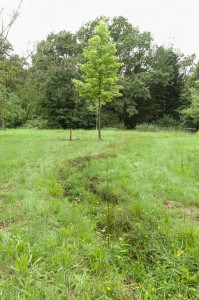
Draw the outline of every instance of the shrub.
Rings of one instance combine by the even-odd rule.
[[[172,131],[179,130],[183,130],[184,126],[182,125],[184,124],[170,116],[167,115],[162,118],[157,120],[152,123],[145,123],[136,125],[136,130],[143,131],[157,132],[158,131],[166,131],[170,130]]]
[[[156,132],[160,130],[161,129],[157,126],[152,124],[142,123],[144,124],[140,124],[136,125],[136,128],[135,129],[139,131],[154,132]]]
[[[5,126],[9,128],[15,128],[20,126],[23,124],[25,116],[25,112],[24,111],[21,107],[20,104],[20,100],[17,96],[13,95],[8,99],[8,100],[5,107]]]
[[[182,126],[180,122],[172,117],[173,116],[166,115],[160,119],[157,119],[159,120],[153,122],[153,124],[159,126],[157,127],[169,128],[167,127],[172,128],[176,128],[176,129],[180,127],[181,128]]]
[[[48,121],[40,118],[36,118],[36,119],[29,120],[25,123],[24,127],[27,128],[45,129],[46,129],[50,126],[48,126]]]

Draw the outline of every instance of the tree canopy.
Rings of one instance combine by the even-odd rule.
[[[1,103],[6,100],[8,105],[0,110],[5,110],[5,118],[6,126],[34,125],[40,123],[42,127],[57,128],[96,128],[96,114],[99,109],[99,98],[100,100],[100,118],[102,126],[122,126],[128,128],[134,128],[136,124],[156,122],[162,119],[171,119],[186,126],[198,126],[197,109],[194,118],[190,114],[190,109],[195,108],[195,100],[198,92],[197,83],[199,79],[199,63],[195,64],[195,55],[187,56],[181,53],[171,46],[156,45],[150,32],[140,32],[139,28],[132,25],[126,18],[121,16],[112,18],[98,18],[82,26],[75,34],[64,30],[58,33],[50,33],[45,40],[39,42],[35,51],[31,57],[31,62],[28,66],[24,59],[15,55],[11,45],[5,36],[0,35],[0,73]],[[16,96],[9,104],[5,92]],[[79,92],[74,88],[74,81]],[[121,96],[121,85],[123,87]]]
[[[110,42],[109,39],[110,36],[108,31],[108,27],[105,21],[103,19],[99,21],[99,23],[94,30],[94,36],[88,40],[88,47],[83,51],[83,55],[86,61],[86,62],[80,65],[80,69],[82,73],[81,80],[74,79],[73,81],[80,95],[81,96],[86,99],[89,104],[91,110],[96,112],[97,116],[97,120],[98,136],[101,140],[101,123],[100,119],[101,115],[101,107],[107,103],[112,101],[112,99],[123,95],[120,92],[122,86],[117,84],[119,78],[117,74],[118,70],[123,64],[118,62],[118,58],[116,55],[116,48],[115,44]]]

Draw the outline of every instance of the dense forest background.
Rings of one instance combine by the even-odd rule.
[[[116,43],[117,55],[123,64],[119,71],[120,83],[123,87],[122,96],[105,105],[102,112],[102,126],[107,127],[135,128],[136,124],[147,123],[153,123],[161,126],[184,127],[190,127],[199,128],[199,65],[195,55],[187,56],[177,50],[172,46],[155,45],[150,32],[140,32],[138,28],[133,26],[123,16],[107,19],[110,33],[110,41]],[[96,124],[95,114],[89,110],[88,105],[85,100],[80,98],[76,92],[72,80],[81,76],[78,64],[84,62],[83,50],[87,45],[88,40],[92,37],[94,28],[98,24],[99,18],[84,25],[74,34],[67,31],[62,31],[56,34],[51,32],[46,39],[38,43],[34,52],[31,56],[31,63],[24,58],[14,54],[13,48],[4,34],[0,34],[0,127],[4,126],[14,128],[22,126],[44,128],[94,128]]]

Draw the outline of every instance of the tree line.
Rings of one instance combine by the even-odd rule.
[[[167,124],[171,126],[179,126],[199,128],[199,62],[195,62],[195,55],[188,56],[181,53],[172,46],[155,45],[150,32],[142,32],[125,18],[120,16],[106,19],[108,27],[110,42],[116,46],[116,55],[120,64],[118,68],[118,86],[123,87],[111,101],[105,101],[101,111],[101,120],[102,126],[133,128],[138,124],[147,123]],[[38,43],[35,51],[31,56],[31,63],[27,63],[26,58],[15,55],[11,45],[4,34],[0,32],[0,128],[6,127],[33,126],[43,128],[94,128],[96,124],[96,114],[82,93],[77,93],[74,83],[81,79],[82,73],[80,66],[85,63],[85,51],[88,47],[88,41],[93,37],[95,29],[101,18],[98,18],[84,25],[75,33],[64,31],[49,34],[46,39]]]

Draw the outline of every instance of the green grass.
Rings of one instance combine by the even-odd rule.
[[[109,299],[174,299],[199,299],[199,165],[199,135],[176,132],[145,132],[114,130],[103,130],[103,141],[98,141],[96,131],[74,130],[74,142],[68,141],[69,132],[61,130],[17,130],[0,131],[0,299]]]

